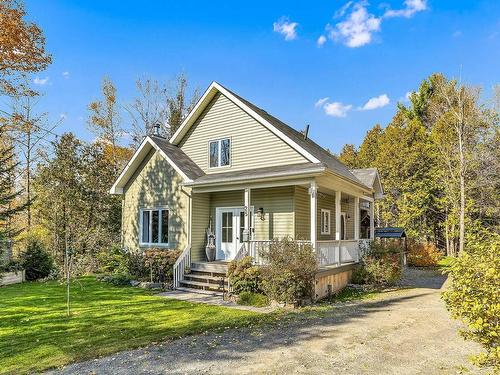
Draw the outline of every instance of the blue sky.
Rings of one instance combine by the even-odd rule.
[[[457,77],[461,73],[464,81],[482,86],[488,95],[493,85],[500,82],[500,1],[399,0],[378,2],[314,1],[303,2],[151,1],[146,4],[130,1],[45,1],[27,0],[28,13],[45,31],[48,49],[53,55],[53,63],[46,71],[36,75],[36,82],[45,95],[38,109],[49,112],[53,121],[64,113],[65,119],[56,132],[72,131],[86,139],[92,138],[86,129],[87,104],[98,97],[102,76],[108,76],[117,84],[120,103],[129,103],[135,95],[135,79],[147,75],[162,80],[170,79],[180,72],[187,74],[192,85],[203,91],[214,79],[297,129],[311,124],[310,136],[323,146],[337,153],[345,143],[359,144],[367,130],[377,123],[386,125],[394,114],[397,101],[403,101],[407,92],[417,89],[420,81],[434,71]]]

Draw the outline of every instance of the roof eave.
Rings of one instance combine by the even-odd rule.
[[[280,180],[284,180],[298,178],[311,178],[316,177],[324,173],[326,169],[325,167],[318,167],[318,168],[305,171],[289,172],[277,173],[272,175],[266,176],[258,176],[254,177],[250,176],[238,177],[231,179],[227,180],[223,180],[204,182],[203,181],[199,182],[195,180],[190,182],[185,182],[181,185],[192,187],[211,187],[219,185],[221,186],[234,185],[244,183],[258,183],[262,182]]]

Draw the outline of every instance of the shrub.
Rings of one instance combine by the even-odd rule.
[[[29,241],[26,250],[21,255],[20,262],[25,271],[26,280],[32,281],[45,278],[49,276],[54,268],[54,263],[52,258],[44,248],[40,241],[34,239]]]
[[[238,302],[236,302],[240,305],[249,306],[259,307],[263,307],[269,305],[269,301],[267,297],[265,295],[257,293],[247,292],[249,291],[244,291],[239,294]]]
[[[442,294],[448,309],[454,318],[462,320],[466,324],[466,328],[460,333],[467,339],[475,341],[482,345],[485,351],[474,358],[475,363],[481,366],[492,366],[496,371],[500,371],[500,240],[500,234],[488,234],[475,239],[470,240],[465,243],[465,251],[450,264],[449,273],[451,277],[448,289]]]
[[[151,273],[149,269],[147,263],[146,265],[144,254],[137,252],[128,252],[125,259],[126,263],[125,267],[128,272],[134,279],[142,281],[149,281],[151,278]]]
[[[253,265],[252,261],[252,257],[248,256],[239,260],[235,260],[230,263],[228,269],[228,274],[230,285],[234,293],[239,294],[243,292],[260,293],[262,292],[262,280],[260,267]]]
[[[417,243],[410,245],[407,257],[407,261],[409,266],[420,267],[433,267],[438,266],[438,262],[444,255],[439,251],[438,251],[435,245],[430,243]]]
[[[401,263],[401,250],[400,246],[392,243],[387,244],[377,243],[373,243],[370,247],[369,251],[361,258],[360,265],[357,266],[353,272],[352,281],[356,284],[369,284],[377,286],[394,285],[400,280],[402,272]]]
[[[115,245],[106,251],[102,252],[98,255],[99,269],[102,273],[127,275],[131,278],[142,281],[165,282],[171,281],[173,276],[173,266],[179,255],[179,251],[163,249],[147,249],[144,253],[136,252],[129,252]]]
[[[23,269],[21,262],[18,260],[10,260],[2,265],[0,268],[0,272],[15,272],[19,271]]]
[[[180,254],[180,251],[169,250],[159,249],[151,249],[146,251],[145,250],[144,258],[145,264],[149,270],[150,274],[150,280],[153,282],[165,282],[173,280],[173,266]]]
[[[113,245],[110,249],[100,252],[97,256],[99,267],[98,266],[99,272],[106,273],[121,273],[128,272],[128,255],[126,251],[117,245]]]
[[[311,298],[314,293],[314,283],[315,277],[318,267],[316,256],[311,245],[307,244],[301,244],[289,238],[273,242],[267,251],[262,251],[261,256],[267,261],[267,265],[262,268],[262,287],[266,295],[271,299],[280,302],[295,304],[305,299]]]
[[[114,273],[114,274],[103,276],[105,277],[100,278],[100,280],[111,284],[117,286],[121,286],[130,285],[131,277],[129,274],[125,273]]]

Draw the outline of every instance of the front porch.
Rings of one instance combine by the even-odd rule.
[[[192,187],[190,198],[191,211],[189,240],[190,244],[189,250],[185,250],[178,263],[189,268],[192,263],[200,264],[208,261],[205,250],[207,238],[207,227],[215,234],[216,258],[218,262],[228,262],[234,259],[240,259],[247,255],[252,256],[256,264],[263,264],[261,249],[269,247],[273,240],[288,237],[300,242],[311,244],[317,254],[319,267],[324,268],[333,268],[358,262],[364,244],[370,241],[374,235],[374,203],[373,194],[358,186],[341,181],[333,176],[309,179],[276,181],[268,183],[256,183],[241,185]],[[174,282],[176,286],[183,277],[184,270],[179,267],[174,272],[176,276]]]

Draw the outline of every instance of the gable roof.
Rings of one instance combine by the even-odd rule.
[[[367,186],[372,187],[374,183],[377,176],[377,169],[375,168],[368,168],[364,169],[354,169],[350,171],[362,182]]]
[[[151,135],[150,137],[154,142],[165,154],[169,156],[176,165],[190,180],[194,180],[204,175],[205,174],[197,164],[191,159],[178,147],[171,144],[167,139],[163,137],[155,136]]]
[[[144,159],[152,149],[158,151],[177,172],[181,175],[185,182],[189,182],[205,174],[180,148],[169,143],[167,139],[157,136],[146,136],[111,188],[110,191],[111,194],[122,194],[124,188]]]
[[[406,234],[404,228],[396,227],[387,227],[385,228],[376,228],[374,233],[375,237],[382,238],[406,238]]]
[[[205,92],[196,105],[171,138],[169,142],[175,145],[179,144],[190,128],[204,109],[218,92],[220,92],[246,112],[296,150],[312,163],[316,164],[321,163],[327,167],[330,171],[354,183],[366,187],[370,187],[361,181],[341,162],[336,157],[313,141],[310,138],[304,139],[304,135],[252,103],[243,98],[214,81]]]
[[[364,169],[354,169],[350,171],[365,185],[375,190],[380,198],[383,194],[383,188],[381,184],[380,176],[379,176],[377,168],[368,168]]]

